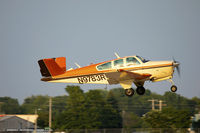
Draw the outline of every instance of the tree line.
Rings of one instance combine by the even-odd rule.
[[[123,88],[116,88],[109,90],[98,89],[85,92],[78,86],[68,86],[64,89],[67,91],[66,95],[60,96],[52,97],[52,127],[54,130],[75,129],[90,129],[113,128],[168,128],[172,129],[181,128],[189,128],[192,122],[191,117],[192,116],[200,111],[200,98],[196,97],[191,99],[187,98],[175,93],[169,92],[164,93],[166,94],[161,95],[154,93],[149,90],[146,90],[146,93],[142,96],[136,94],[132,97],[125,96]],[[49,96],[36,95],[36,96],[27,97],[21,105],[19,104],[17,99],[15,99],[8,97],[0,97],[0,112],[6,114],[34,114],[36,110],[39,116],[38,121],[38,127],[43,128],[48,127],[49,109]],[[155,99],[164,101],[164,105],[160,111],[159,109],[158,102],[155,103],[155,110],[152,110],[152,106],[151,99]],[[200,128],[200,121],[196,122],[193,122],[194,128]]]

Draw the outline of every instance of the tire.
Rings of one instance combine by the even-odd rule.
[[[177,86],[173,85],[172,85],[170,89],[171,89],[171,92],[176,92],[177,90]]]
[[[134,95],[134,91],[131,87],[130,89],[125,89],[125,95],[130,97],[130,96]]]
[[[136,91],[138,95],[144,95],[145,91],[145,89],[142,85],[141,87],[137,87]]]

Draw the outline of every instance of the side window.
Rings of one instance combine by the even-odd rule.
[[[102,64],[98,66],[97,67],[98,70],[103,70],[112,68],[111,67],[111,62],[107,62],[107,63]]]
[[[128,57],[127,59],[126,57],[126,65],[128,66],[140,64],[138,60],[136,58],[132,57]]]
[[[115,60],[114,63],[114,67],[123,67],[124,65],[123,59],[118,59],[120,60]]]

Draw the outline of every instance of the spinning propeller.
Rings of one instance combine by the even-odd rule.
[[[180,78],[180,65],[179,67],[180,63],[174,59],[174,56],[173,58],[173,65],[176,69],[179,76]]]

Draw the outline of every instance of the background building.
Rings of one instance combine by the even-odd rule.
[[[1,133],[3,131],[17,132],[15,131],[27,131],[25,132],[29,131],[32,132],[34,130],[36,119],[37,121],[38,115],[1,115],[0,118],[0,129]]]

